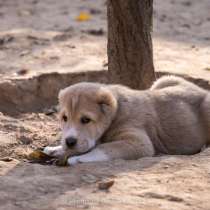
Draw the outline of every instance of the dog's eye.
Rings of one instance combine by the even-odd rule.
[[[89,118],[84,116],[84,118],[83,116],[80,120],[82,124],[87,124],[92,120]]]
[[[66,115],[63,115],[62,118],[64,122],[67,122],[68,119]]]

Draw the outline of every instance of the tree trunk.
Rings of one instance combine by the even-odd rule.
[[[155,76],[153,62],[153,55],[151,35],[152,23],[153,4],[153,0],[108,0],[107,4],[108,12],[108,62],[109,76],[110,82],[115,83],[119,83],[137,89],[144,89],[150,87],[153,80],[154,82]]]

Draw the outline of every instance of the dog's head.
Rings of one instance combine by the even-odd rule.
[[[117,109],[117,101],[115,97],[112,92],[108,89],[106,85],[99,84],[93,83],[80,83],[68,87],[60,91],[59,96],[59,104],[60,108],[59,117],[61,122],[62,134],[62,144],[65,150],[72,150],[78,153],[83,153],[88,151],[95,147],[97,141],[104,133],[110,125],[115,116]]]

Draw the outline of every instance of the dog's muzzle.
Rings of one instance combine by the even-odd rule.
[[[69,137],[65,139],[65,140],[67,147],[72,148],[70,147],[74,147],[77,143],[77,139],[73,137]]]

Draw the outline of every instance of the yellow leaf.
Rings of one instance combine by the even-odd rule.
[[[77,21],[87,21],[91,19],[91,15],[85,12],[81,12],[76,18]]]
[[[206,71],[210,71],[210,67],[206,67],[205,69]]]
[[[44,162],[49,160],[53,158],[53,157],[50,156],[44,153],[44,152],[40,150],[36,150],[34,151],[28,155],[28,159],[33,161],[37,161]]]

